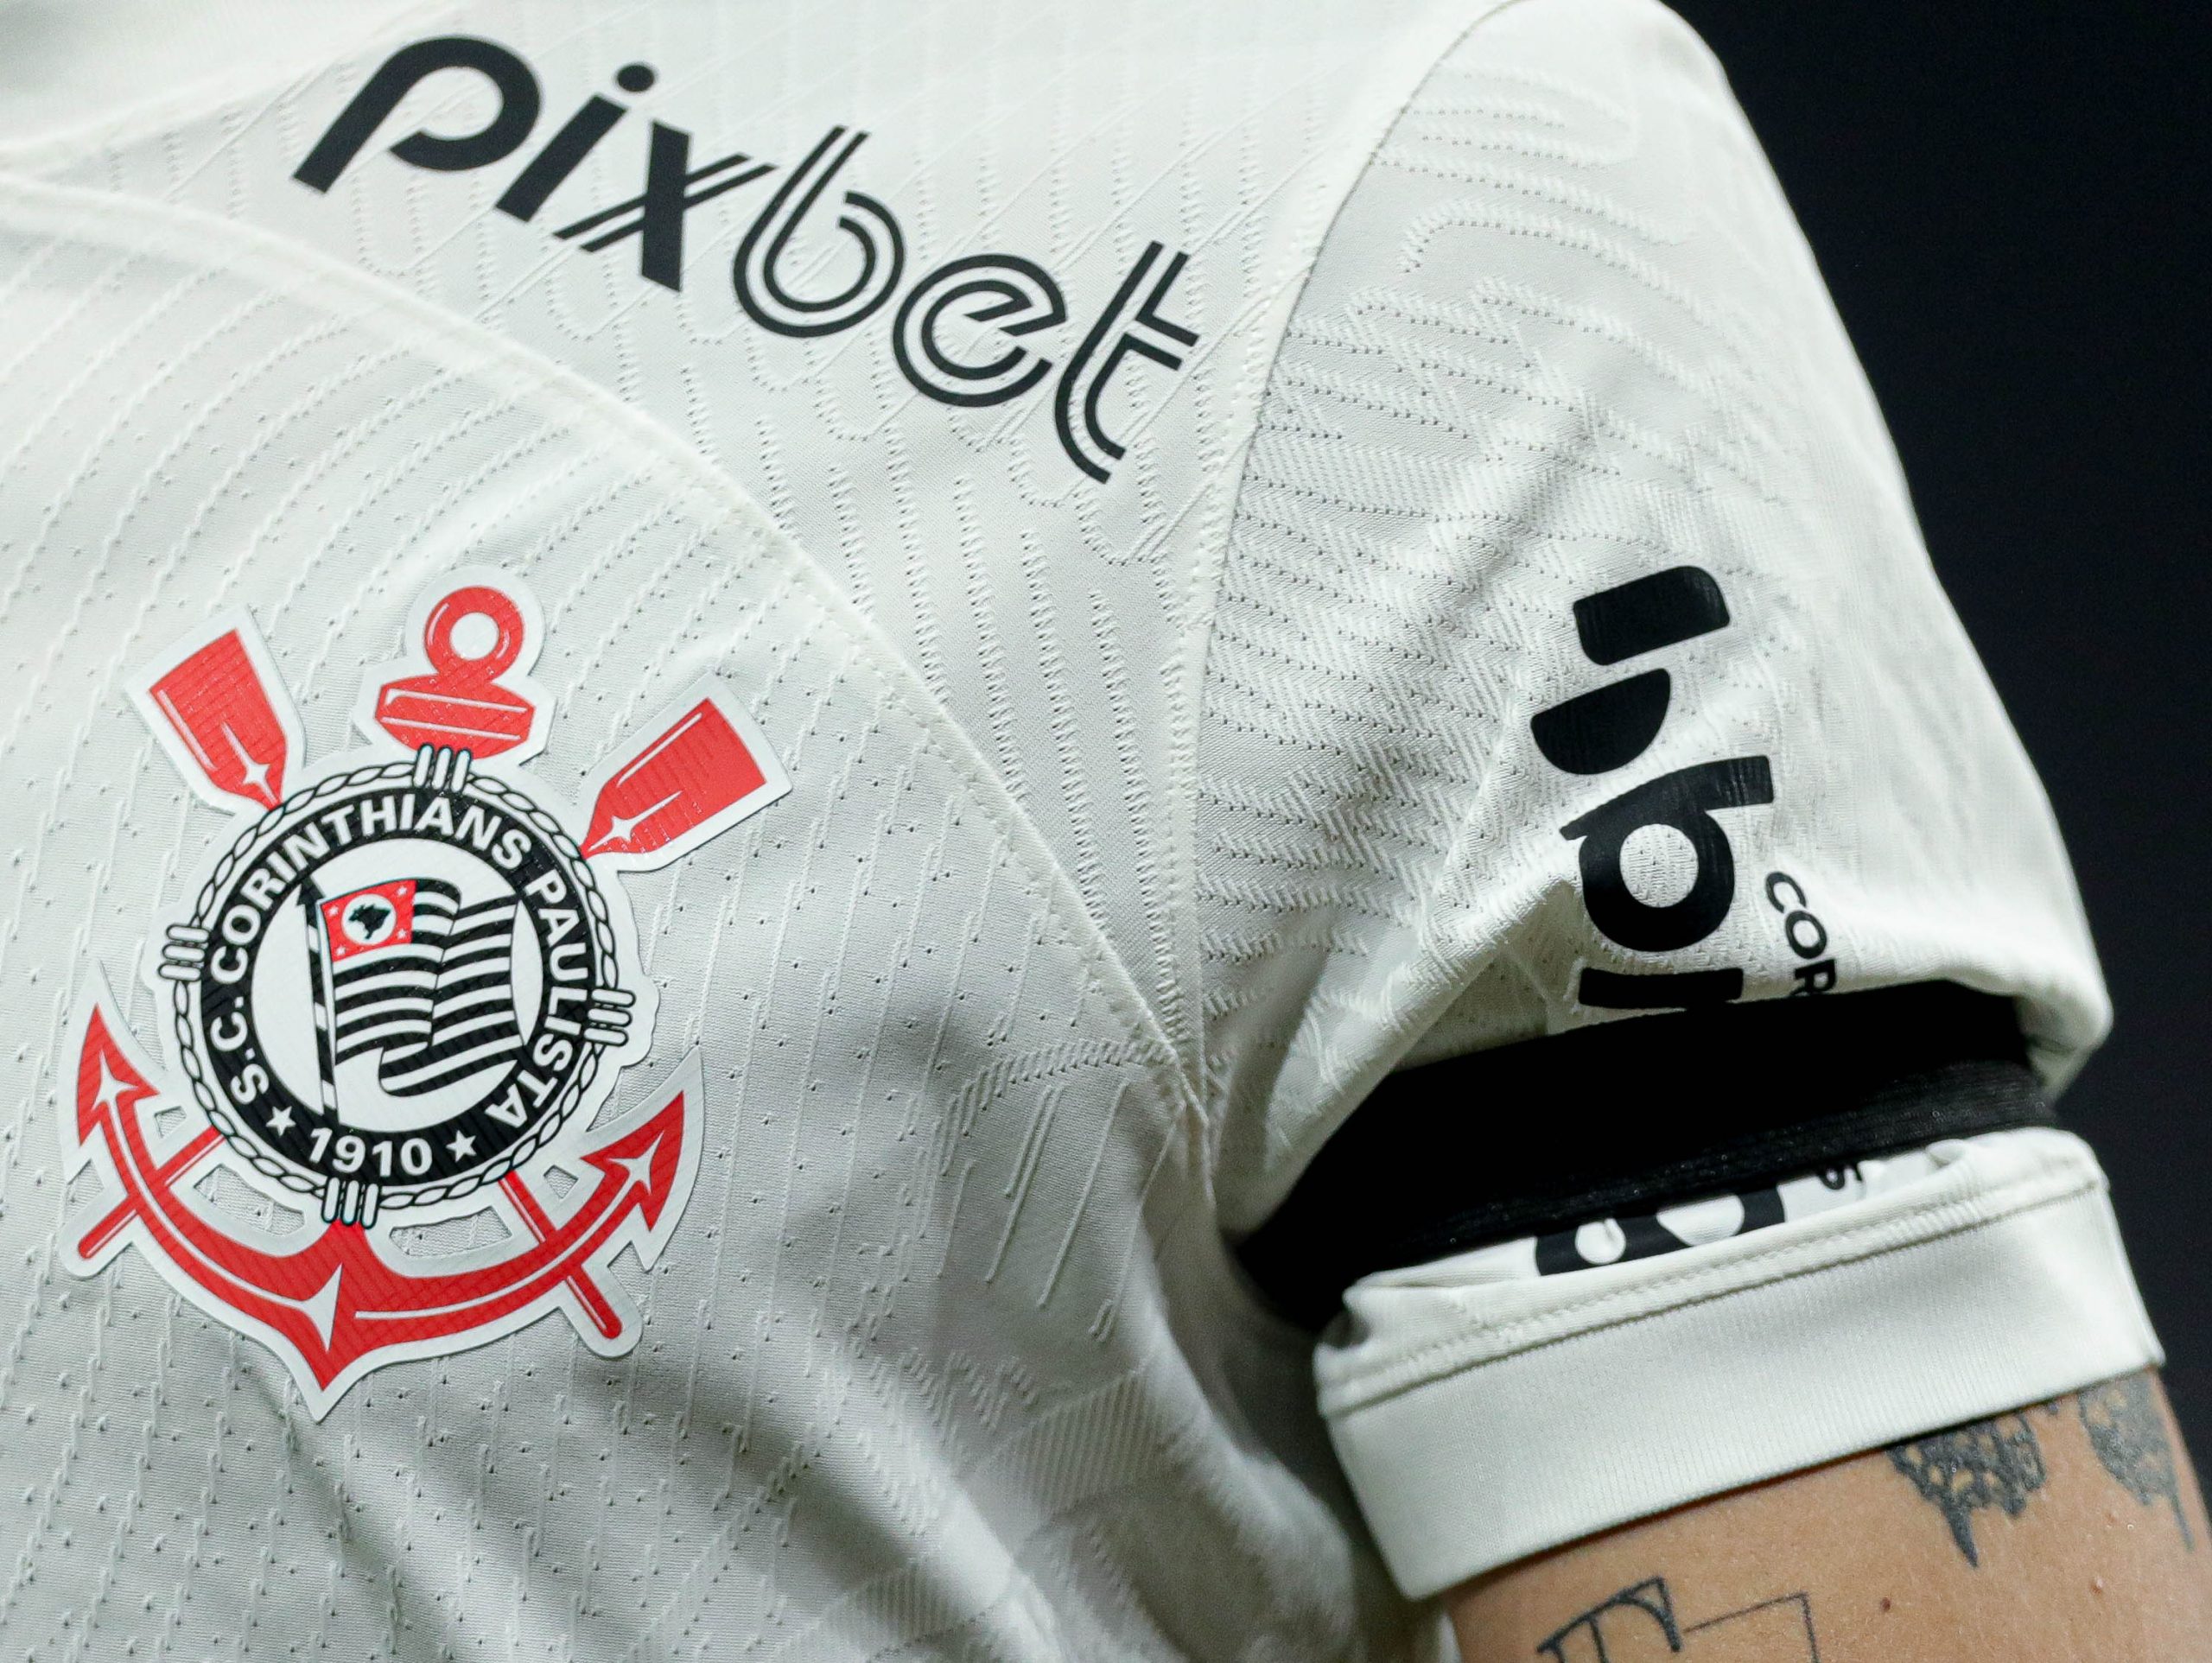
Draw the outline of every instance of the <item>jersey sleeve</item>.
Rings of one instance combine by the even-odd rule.
[[[1328,1328],[1318,1368],[1335,1442],[1401,1585],[1417,1594],[1632,1517],[2137,1368],[2157,1359],[2092,1155],[2052,1123],[2050,1102],[2105,1030],[2109,1013],[2068,865],[2043,792],[1931,570],[1881,418],[1802,238],[1718,67],[1687,27],[1649,0],[1524,0],[1474,29],[1424,85],[1346,202],[1291,321],[1247,464],[1206,665],[1197,853],[1211,1076],[1220,1091],[1222,1211],[1256,1281],[1287,1311]],[[1570,1253],[1580,1225],[1666,1237],[1681,1253]],[[1736,1206],[1727,1228],[1651,1224],[1714,1198]]]

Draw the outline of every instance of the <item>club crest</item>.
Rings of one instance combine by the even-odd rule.
[[[95,1166],[105,1190],[98,1209],[63,1222],[70,1268],[92,1276],[130,1246],[203,1312],[265,1343],[287,1364],[318,1418],[363,1374],[386,1362],[465,1349],[562,1311],[594,1351],[617,1355],[635,1343],[639,1319],[610,1273],[624,1247],[652,1265],[681,1215],[701,1153],[700,1070],[695,1057],[611,1116],[620,1077],[648,1051],[655,1008],[619,873],[668,865],[775,801],[789,787],[763,736],[723,685],[702,682],[621,743],[592,778],[588,809],[575,813],[521,771],[543,746],[550,701],[528,676],[544,626],[529,591],[505,574],[477,572],[425,598],[410,624],[420,657],[368,672],[355,713],[368,747],[312,765],[292,703],[250,618],[227,616],[179,644],[137,678],[132,695],[156,738],[197,796],[239,819],[147,955],[168,1066],[140,1048],[111,994],[97,982],[81,1002],[62,1133],[75,1166]]]

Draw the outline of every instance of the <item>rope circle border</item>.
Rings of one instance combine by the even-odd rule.
[[[230,875],[287,831],[340,794],[416,778],[419,764],[413,758],[336,773],[288,797],[244,832],[218,861],[195,899],[191,923],[211,931],[219,902],[227,896]],[[461,792],[476,794],[531,826],[554,851],[590,915],[597,973],[601,987],[621,987],[619,945],[606,897],[573,837],[551,815],[522,790],[472,767]],[[602,1068],[607,1044],[587,1040],[588,1057],[569,1077],[555,1105],[525,1135],[496,1158],[466,1175],[413,1188],[378,1185],[378,1207],[396,1210],[423,1208],[464,1197],[499,1181],[532,1159],[570,1120]],[[224,1095],[214,1089],[198,1046],[194,1015],[197,981],[174,982],[174,1025],[180,1057],[195,1102],[232,1147],[264,1175],[297,1196],[319,1196],[328,1180],[310,1178],[272,1154],[238,1121]]]

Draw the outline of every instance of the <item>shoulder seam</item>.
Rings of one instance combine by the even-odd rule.
[[[1253,445],[1287,335],[1325,249],[1352,196],[1376,166],[1382,153],[1416,98],[1440,67],[1485,24],[1505,12],[1539,3],[1541,0],[1485,0],[1465,22],[1445,37],[1411,80],[1379,129],[1313,242],[1314,257],[1300,277],[1259,381],[1252,422],[1236,460],[1237,477],[1224,507],[1221,552],[1203,578],[1205,593],[1192,595],[1192,627],[1201,634],[1185,672],[1194,696],[1188,708],[1192,776],[1185,813],[1180,904],[1194,911],[1197,890],[1196,754],[1206,705],[1213,627],[1230,561],[1231,540],[1239,518]],[[1198,1030],[1191,1038],[1195,1085],[1207,1129],[1207,1171],[1212,1172],[1225,1118],[1211,1063],[1203,985],[1192,1012]]]

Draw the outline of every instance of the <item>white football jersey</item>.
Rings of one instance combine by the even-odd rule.
[[[32,1658],[1386,1657],[1433,1644],[1414,1596],[1614,1522],[2155,1362],[2093,1158],[1993,1088],[1965,1117],[1857,1122],[1773,1171],[1708,1158],[1606,1189],[1552,1153],[1628,1111],[1543,1084],[1545,1047],[1766,1001],[1809,1010],[1940,982],[2012,1009],[2044,1084],[2063,1085],[2108,1019],[2074,888],[2041,790],[1929,571],[1882,424],[1787,209],[1703,48],[1651,0],[1252,0],[1009,7],[984,3],[16,4],[0,6],[0,993],[15,1030],[0,1069],[0,1652]],[[1831,1063],[1813,1051],[1723,1090],[1679,1051],[1634,1111],[1654,1150],[1747,1095],[1780,1124]],[[1332,1252],[1439,1174],[1486,1209],[1418,1254]],[[1493,1054],[1536,1059],[1513,1089],[1441,1096],[1424,1064]],[[1290,1200],[1353,1125],[1370,1147],[1352,1190]],[[1452,1142],[1357,1113],[1392,1080]]]

